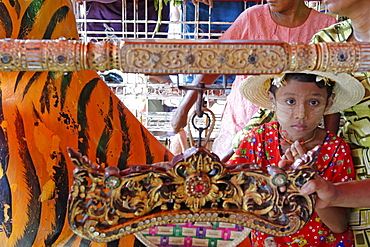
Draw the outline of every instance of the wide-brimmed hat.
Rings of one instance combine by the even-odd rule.
[[[335,113],[346,109],[356,104],[363,99],[365,92],[363,85],[354,77],[346,73],[341,73],[335,74],[330,72],[314,71],[303,71],[297,72],[287,71],[282,74],[293,73],[299,73],[312,74],[328,78],[336,82],[335,83],[333,90],[335,96],[333,104],[330,108],[326,110],[325,115]],[[260,75],[256,76],[250,76],[245,79],[241,84],[239,88],[241,94],[247,99],[253,103],[262,107],[272,110],[272,107],[268,97],[268,91],[271,85],[271,80],[275,75]]]

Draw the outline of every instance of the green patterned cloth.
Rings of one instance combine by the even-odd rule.
[[[370,96],[365,96],[363,100],[356,105],[342,112],[345,121],[341,133],[342,137],[350,144],[354,163],[356,171],[356,180],[370,179],[370,117],[369,119],[370,113]],[[355,242],[355,246],[360,247],[370,246],[370,208],[358,208],[351,211],[350,225],[353,230]],[[313,37],[312,42],[316,43],[321,42],[346,42],[352,34],[353,30],[352,31],[351,21],[347,20],[320,31]],[[370,72],[365,73],[357,73],[353,75],[360,80],[366,89],[366,95],[369,95],[370,87],[369,82]]]

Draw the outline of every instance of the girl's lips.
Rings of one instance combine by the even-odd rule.
[[[306,126],[295,125],[291,127],[298,131],[303,131],[307,129],[307,126]]]

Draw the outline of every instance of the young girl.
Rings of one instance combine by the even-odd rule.
[[[248,132],[241,144],[227,164],[250,163],[259,163],[262,167],[277,166],[280,161],[293,161],[295,157],[299,157],[316,146],[320,144],[321,150],[315,165],[318,174],[331,182],[341,182],[350,180],[355,177],[351,154],[349,147],[342,139],[330,132],[318,127],[324,115],[340,111],[360,101],[364,94],[364,88],[356,79],[346,74],[340,74],[336,75],[317,71],[307,71],[303,73],[293,73],[289,72],[274,76],[268,75],[252,76],[247,78],[240,87],[241,94],[252,102],[262,107],[276,111],[277,121],[265,124]],[[262,232],[252,231],[252,242],[254,246],[353,246],[353,240],[352,233],[348,226],[349,211],[345,208],[334,207],[323,209],[317,209],[308,223],[299,231],[289,237],[273,237]]]
[[[278,40],[289,43],[294,42],[299,42],[308,43],[315,32],[336,22],[334,17],[307,7],[304,0],[275,0],[273,1],[263,1],[267,4],[256,5],[247,9],[240,15],[220,38],[221,39],[250,40]],[[245,127],[251,117],[259,108],[253,105],[241,96],[238,90],[242,81],[245,77],[244,74],[236,77],[229,95],[222,115],[220,131],[213,144],[212,150],[219,156],[221,160],[225,160],[229,157],[232,145],[232,139],[233,135]],[[187,124],[188,113],[192,106],[196,101],[198,92],[195,90],[189,90],[174,114],[171,123],[173,127],[174,133],[176,133]],[[206,85],[212,84],[220,75],[200,75],[195,78],[193,85],[203,81]],[[208,3],[214,1],[202,0],[202,2]],[[229,15],[229,9],[226,14]]]

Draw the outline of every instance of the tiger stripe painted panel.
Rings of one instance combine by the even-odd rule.
[[[0,72],[0,160],[1,164],[0,177],[0,239],[3,246],[120,246],[131,246],[133,242],[133,235],[107,244],[94,243],[75,235],[69,228],[67,220],[67,202],[74,166],[67,155],[67,147],[75,148],[95,162],[104,165],[115,165],[122,169],[134,164],[149,164],[172,159],[173,155],[156,140],[137,120],[94,71],[64,72]],[[67,0],[4,0],[0,2],[0,38],[27,39],[56,39],[63,37],[70,39],[78,39],[75,20],[71,2]]]

